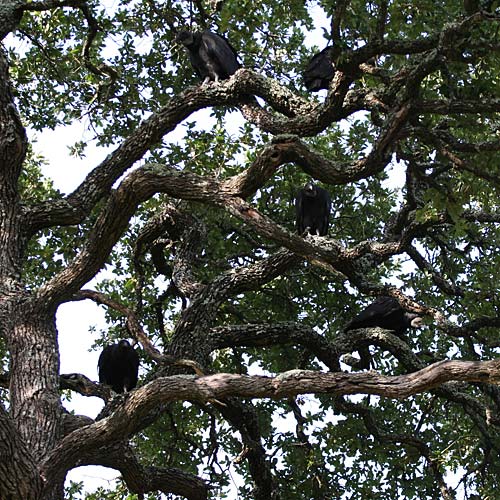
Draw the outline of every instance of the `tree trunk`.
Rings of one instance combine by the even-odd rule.
[[[36,461],[40,461],[48,451],[54,447],[60,436],[62,412],[58,391],[59,381],[59,361],[57,345],[57,333],[53,318],[44,317],[43,313],[33,308],[22,307],[15,315],[25,320],[15,326],[12,333],[9,337],[9,346],[12,362],[11,366],[10,391],[11,413],[18,430]]]
[[[8,333],[8,347],[11,353],[10,380],[10,415],[4,419],[6,438],[4,445],[8,455],[2,450],[1,459],[5,456],[7,472],[4,479],[7,484],[0,484],[1,498],[7,492],[12,491],[12,498],[57,500],[63,498],[63,480],[49,485],[45,483],[43,493],[41,489],[41,477],[37,468],[48,452],[54,448],[61,436],[63,412],[58,392],[59,380],[59,361],[57,345],[57,333],[54,319],[33,306],[31,302],[26,302],[15,309],[15,317],[22,319]],[[9,462],[17,465],[10,469]],[[12,438],[12,428],[15,428],[15,434]],[[22,457],[25,449],[26,455]]]

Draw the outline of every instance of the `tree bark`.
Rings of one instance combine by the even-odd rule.
[[[23,318],[22,324],[15,324],[8,343],[11,354],[10,401],[11,407],[10,412],[22,437],[34,459],[38,462],[55,446],[61,434],[62,408],[58,391],[59,387],[59,362],[57,342],[57,335],[54,318],[47,317],[46,312],[37,308],[29,307],[21,307],[16,312],[16,317]]]
[[[26,446],[24,441],[19,433],[13,420],[7,413],[4,408],[0,404],[0,495],[2,499],[7,500],[20,500],[18,499],[34,500],[38,499],[42,489],[42,480],[30,452]]]

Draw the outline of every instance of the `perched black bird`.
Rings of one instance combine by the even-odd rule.
[[[394,331],[398,335],[404,334],[409,327],[419,328],[422,323],[422,317],[415,313],[409,312],[402,308],[396,299],[391,297],[381,296],[368,306],[344,327],[344,331],[354,330],[359,328],[378,327]]]
[[[119,393],[127,392],[136,387],[138,378],[139,357],[137,353],[127,340],[120,340],[118,344],[113,344],[104,348],[99,358],[98,363],[99,382],[111,386],[114,392]]]
[[[409,327],[419,328],[422,323],[422,319],[417,313],[411,313],[403,309],[397,300],[391,297],[381,296],[376,299],[373,303],[369,305],[344,327],[344,331],[346,332],[360,328],[378,327],[394,331],[396,335],[400,336],[404,334]],[[361,346],[358,351],[360,357],[359,368],[366,369],[370,369],[371,357],[368,346]]]
[[[184,30],[178,33],[175,40],[185,46],[189,53],[191,64],[198,75],[206,84],[209,80],[218,82],[218,80],[227,79],[239,69],[240,65],[237,60],[237,53],[227,40],[221,36],[208,30],[201,32],[192,32]]]
[[[298,193],[296,199],[296,224],[299,234],[302,235],[307,229],[310,234],[322,236],[326,235],[328,231],[329,219],[331,207],[331,198],[329,192],[309,181]]]
[[[335,73],[334,64],[335,52],[337,52],[334,46],[328,46],[317,54],[312,57],[307,66],[303,74],[305,85],[308,91],[313,92],[329,88],[329,84]]]

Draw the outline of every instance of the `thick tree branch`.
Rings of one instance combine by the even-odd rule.
[[[75,373],[69,374],[61,374],[59,380],[59,389],[64,390],[71,390],[85,396],[94,397],[98,397],[107,402],[111,397],[110,389],[106,386],[97,383],[91,380],[83,374]],[[0,387],[8,389],[10,380],[10,373],[2,373],[0,376]]]
[[[10,289],[16,287],[20,274],[20,261],[22,250],[26,242],[21,234],[17,234],[19,211],[19,201],[18,182],[27,147],[27,137],[16,107],[12,93],[8,62],[4,51],[0,47],[0,178],[0,292],[6,292]]]
[[[223,273],[208,284],[193,298],[189,306],[183,313],[174,330],[172,340],[169,349],[169,353],[175,356],[184,356],[186,351],[198,362],[205,366],[209,361],[209,355],[212,350],[212,345],[206,341],[206,331],[212,327],[222,303],[230,297],[258,288],[288,270],[301,260],[296,255],[283,249],[268,257],[248,266],[242,266]]]
[[[194,271],[194,264],[200,255],[200,248],[202,243],[206,238],[206,233],[203,225],[193,220],[189,225],[185,226],[181,241],[177,248],[172,268],[172,281],[183,296],[189,298],[196,294],[201,288],[202,284],[195,278]]]
[[[328,340],[325,336],[318,333],[310,327],[291,322],[286,323],[262,324],[231,325],[210,329],[211,344],[217,349],[242,346],[247,347],[268,347],[287,344],[300,345],[312,353],[332,371],[340,371],[340,357],[368,345],[374,345],[391,353],[409,371],[416,371],[422,369],[426,366],[411,349],[406,342],[389,331],[379,328],[367,328],[338,333],[334,338]]]
[[[277,324],[237,325],[215,328],[210,331],[211,341],[216,348],[223,348],[231,346],[257,347],[293,344],[302,346],[312,353],[332,371],[340,371],[339,357],[365,346],[372,345],[389,352],[398,360],[407,372],[417,372],[428,367],[419,354],[414,353],[410,347],[405,341],[388,331],[380,328],[372,328],[360,329],[338,334],[329,341],[309,327],[292,323]],[[465,408],[478,429],[484,436],[487,441],[491,440],[487,423],[490,419],[488,408],[478,400],[467,394],[467,387],[453,382],[447,382],[432,390],[439,397],[457,404],[461,408]]]
[[[441,221],[430,221],[419,223],[415,222],[408,225],[401,235],[400,240],[386,243],[380,243],[373,241],[364,241],[351,248],[346,248],[338,241],[330,238],[310,237],[304,238],[290,233],[256,210],[249,204],[238,198],[228,198],[219,204],[224,206],[230,213],[241,219],[263,236],[270,238],[274,241],[315,264],[323,267],[334,273],[340,273],[358,282],[361,278],[358,269],[357,260],[367,255],[372,255],[378,263],[394,255],[404,252],[415,237],[425,234],[426,229],[433,225],[441,223]]]
[[[331,371],[340,371],[340,355],[352,351],[352,349],[343,350],[337,342],[330,342],[322,335],[316,332],[310,327],[291,322],[286,323],[233,325],[229,325],[212,328],[209,332],[210,343],[214,349],[222,349],[230,347],[258,347],[293,344],[302,346],[314,353]]]
[[[71,390],[85,396],[89,396],[98,397],[105,401],[111,400],[111,392],[108,386],[102,385],[92,381],[84,375],[77,373],[73,373],[69,374],[60,374],[59,387],[61,389]]]
[[[315,178],[332,185],[343,184],[371,176],[383,170],[391,160],[391,153],[397,141],[398,135],[407,118],[409,107],[404,106],[391,113],[388,117],[383,131],[366,157],[351,163],[330,160],[312,150],[296,136],[290,135],[281,135],[276,137],[271,145],[265,147],[254,162],[243,172],[226,180],[223,184],[235,194],[243,198],[247,198],[270,179],[278,167],[286,163],[293,162],[301,166],[304,171]]]
[[[66,300],[97,273],[107,258],[113,246],[120,237],[139,204],[155,193],[162,190],[158,182],[162,177],[163,166],[150,165],[147,167],[130,173],[120,185],[118,189],[112,193],[108,202],[103,209],[87,239],[86,245],[68,267],[56,276],[39,291],[39,298],[45,302],[56,302]],[[174,169],[167,169],[169,182],[166,191],[173,193],[184,192],[187,199],[195,199],[209,201],[218,196],[218,181],[205,179],[197,175],[179,172]]]
[[[144,276],[141,256],[149,247],[152,261],[158,273],[162,273],[167,278],[172,278],[170,285],[162,297],[166,298],[170,293],[180,295],[183,301],[183,309],[187,298],[202,286],[195,277],[194,271],[196,260],[199,255],[199,250],[206,236],[204,225],[190,214],[183,212],[172,205],[166,203],[160,211],[150,218],[140,232],[134,245],[133,258],[134,267],[137,277],[137,312],[142,311],[142,289],[144,285]],[[172,266],[168,264],[165,258],[165,250],[166,246],[172,247],[172,251],[175,255]],[[163,330],[163,313],[161,309],[161,302],[160,297],[156,304],[160,322],[159,329]]]
[[[300,111],[309,116],[312,112],[312,106],[301,98],[295,97],[286,89],[250,70],[241,69],[232,78],[222,84],[191,87],[170,100],[168,104],[145,120],[120,146],[92,171],[78,188],[64,200],[48,202],[25,208],[32,233],[42,228],[60,224],[64,225],[78,223],[87,215],[98,200],[109,195],[112,186],[119,177],[167,134],[176,128],[179,123],[197,110],[211,106],[236,104],[241,97],[248,94],[263,95],[273,107],[280,109],[286,105],[290,111],[296,112],[297,105]],[[277,85],[281,91],[272,91]]]
[[[101,213],[88,237],[86,245],[75,259],[62,271],[40,289],[38,296],[44,303],[61,301],[66,300],[85,283],[92,278],[104,263],[113,246],[122,234],[140,202],[148,198],[153,194],[160,191],[175,194],[182,192],[185,199],[193,199],[223,206],[235,203],[233,199],[227,197],[217,181],[186,173],[156,165],[149,165],[130,174],[113,193],[108,203]],[[294,237],[297,241],[304,242],[302,238]],[[280,230],[284,235],[289,233]]]
[[[343,395],[354,394],[372,394],[392,398],[406,398],[418,393],[436,388],[449,381],[461,381],[500,384],[500,360],[482,361],[444,361],[435,363],[416,372],[405,375],[393,376],[384,376],[373,372],[353,373],[325,373],[301,370],[295,370],[283,373],[275,377],[220,374],[202,377],[187,376],[183,375],[159,378],[128,394],[123,404],[110,416],[91,425],[75,431],[63,439],[59,445],[46,457],[42,468],[48,481],[75,466],[81,454],[95,448],[125,439],[142,426],[141,419],[149,413],[158,404],[176,400],[205,401],[235,396],[250,398],[281,398],[310,393]]]

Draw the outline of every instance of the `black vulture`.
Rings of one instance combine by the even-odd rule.
[[[402,308],[398,301],[394,298],[385,296],[380,296],[373,303],[369,305],[362,311],[344,327],[344,331],[354,330],[359,328],[378,327],[394,331],[398,335],[403,335],[409,327],[419,328],[422,323],[422,318],[419,314],[409,312]]]
[[[328,231],[329,220],[331,205],[331,198],[329,192],[309,181],[298,193],[296,199],[296,224],[299,234],[303,235],[306,230],[313,235],[325,236]]]
[[[137,353],[127,340],[120,340],[119,343],[110,345],[104,348],[99,357],[98,364],[99,382],[111,386],[114,392],[119,393],[127,392],[136,387],[138,378],[139,357]]]
[[[409,327],[417,328],[421,326],[422,319],[418,314],[409,312],[402,308],[399,303],[395,298],[384,296],[380,296],[373,303],[369,305],[344,327],[344,331],[346,332],[360,328],[378,327],[394,331],[396,335],[400,336],[404,334]],[[358,351],[360,357],[359,368],[366,369],[370,368],[371,355],[368,346],[361,346]]]
[[[206,83],[211,80],[217,82],[218,80],[227,79],[239,69],[240,65],[237,60],[237,53],[225,38],[208,30],[201,32],[192,32],[184,30],[178,33],[175,40],[185,46],[188,51],[191,63],[194,69],[203,82]]]
[[[334,63],[335,53],[336,51],[334,46],[328,46],[317,54],[312,57],[307,66],[303,74],[305,85],[308,91],[313,92],[329,88],[329,84],[335,74]]]

